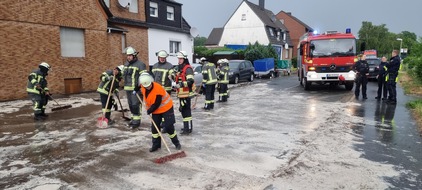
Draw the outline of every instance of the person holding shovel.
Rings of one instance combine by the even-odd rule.
[[[161,133],[157,130],[161,130],[161,128],[165,128],[172,142],[175,146],[177,150],[181,150],[181,145],[178,139],[176,131],[174,126],[175,118],[172,99],[163,86],[156,82],[153,82],[152,76],[147,73],[144,73],[139,77],[139,81],[143,98],[143,102],[145,103],[147,114],[151,117],[152,121],[151,129],[152,135],[152,146],[148,151],[153,152],[161,148]]]
[[[45,114],[45,109],[49,99],[50,94],[47,85],[48,84],[46,78],[48,74],[48,72],[51,68],[49,64],[45,62],[41,62],[43,63],[39,64],[38,69],[31,72],[28,77],[28,81],[26,90],[30,99],[32,100],[33,104],[34,116],[34,120],[38,121],[46,119],[49,115]]]
[[[108,125],[111,125],[115,123],[113,119],[112,121],[110,117],[111,115],[111,108],[115,101],[113,97],[113,92],[118,91],[119,83],[121,81],[122,77],[122,72],[124,65],[119,65],[121,66],[118,66],[112,70],[108,70],[102,73],[100,77],[100,83],[97,89],[97,91],[100,95],[100,99],[102,104],[102,110],[104,114],[104,116],[108,121]],[[108,93],[111,92],[111,94]],[[114,84],[113,82],[114,79]]]

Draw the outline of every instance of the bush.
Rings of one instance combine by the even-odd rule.
[[[297,68],[297,57],[293,57],[291,60],[291,61],[293,68]]]
[[[268,58],[274,58],[275,60],[279,60],[278,59],[277,53],[273,46],[270,44],[267,46],[261,45],[257,42],[254,43],[256,44],[249,44],[247,48],[245,49],[244,53],[245,59],[250,61],[252,62],[259,59]]]

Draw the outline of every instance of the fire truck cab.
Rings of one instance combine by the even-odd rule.
[[[346,33],[340,33],[336,31],[329,31],[322,34],[311,33],[307,33],[302,36],[299,43],[298,48],[299,55],[297,59],[298,69],[298,79],[305,90],[309,90],[312,84],[314,83],[322,85],[326,84],[335,85],[345,85],[346,90],[352,90],[356,74],[353,70],[354,63],[357,61],[356,52],[356,38],[347,28]]]

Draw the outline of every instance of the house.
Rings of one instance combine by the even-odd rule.
[[[37,67],[43,60],[53,67],[48,77],[49,87],[52,94],[68,94],[95,91],[98,86],[98,77],[104,70],[111,69],[125,62],[124,49],[128,46],[133,46],[139,53],[138,57],[148,65],[157,60],[154,51],[163,49],[170,52],[169,43],[181,42],[174,46],[173,50],[185,50],[192,56],[193,42],[189,34],[190,27],[181,15],[181,4],[168,0],[87,0],[59,1],[34,0],[27,2],[16,0],[3,0],[0,4],[0,63],[0,73],[2,77],[0,97],[0,101],[4,101],[27,98],[26,88],[28,74]],[[162,14],[166,14],[177,23],[172,25],[170,21],[162,22]],[[159,17],[155,20],[150,17],[154,8],[150,6],[158,5],[155,10]],[[167,35],[167,40],[160,41],[156,39]],[[172,10],[174,15],[170,16]]]
[[[293,43],[294,48],[292,48],[293,52],[293,54],[292,52],[293,57],[297,57],[297,48],[299,41],[300,37],[304,34],[309,32],[313,32],[314,30],[309,26],[294,16],[289,12],[280,11],[276,16],[278,20],[280,20],[287,28],[289,30],[291,39]]]
[[[183,50],[189,55],[193,55],[193,37],[190,32],[192,28],[182,16],[182,4],[176,2],[171,0],[146,0],[146,5],[150,6],[146,10],[146,21],[148,25],[148,50],[149,48],[148,61],[149,65],[154,65],[158,60],[155,53],[161,50],[165,50],[170,55],[166,60],[174,65],[178,64],[176,53]]]
[[[271,44],[277,50],[280,59],[291,59],[291,51],[293,45],[290,39],[289,32],[285,26],[279,21],[273,13],[265,8],[265,0],[260,0],[258,5],[252,3],[246,0],[243,0],[226,23],[223,28],[214,28],[211,32],[205,44],[208,48],[219,47],[223,47],[223,46],[234,49],[245,49],[250,44],[257,42],[263,45]]]

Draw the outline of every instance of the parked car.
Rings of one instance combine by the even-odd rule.
[[[254,74],[255,70],[253,64],[248,60],[229,60],[229,70],[230,68],[229,75],[229,82],[233,84],[237,84],[239,81],[243,80],[247,80],[251,82],[254,80]]]
[[[191,63],[191,66],[194,72],[194,82],[197,89],[201,87],[203,77],[202,72],[202,65],[197,63]]]
[[[378,58],[366,58],[367,63],[368,61],[369,69],[369,74],[368,79],[376,79],[376,77],[379,71],[379,66],[381,62],[382,61]]]

